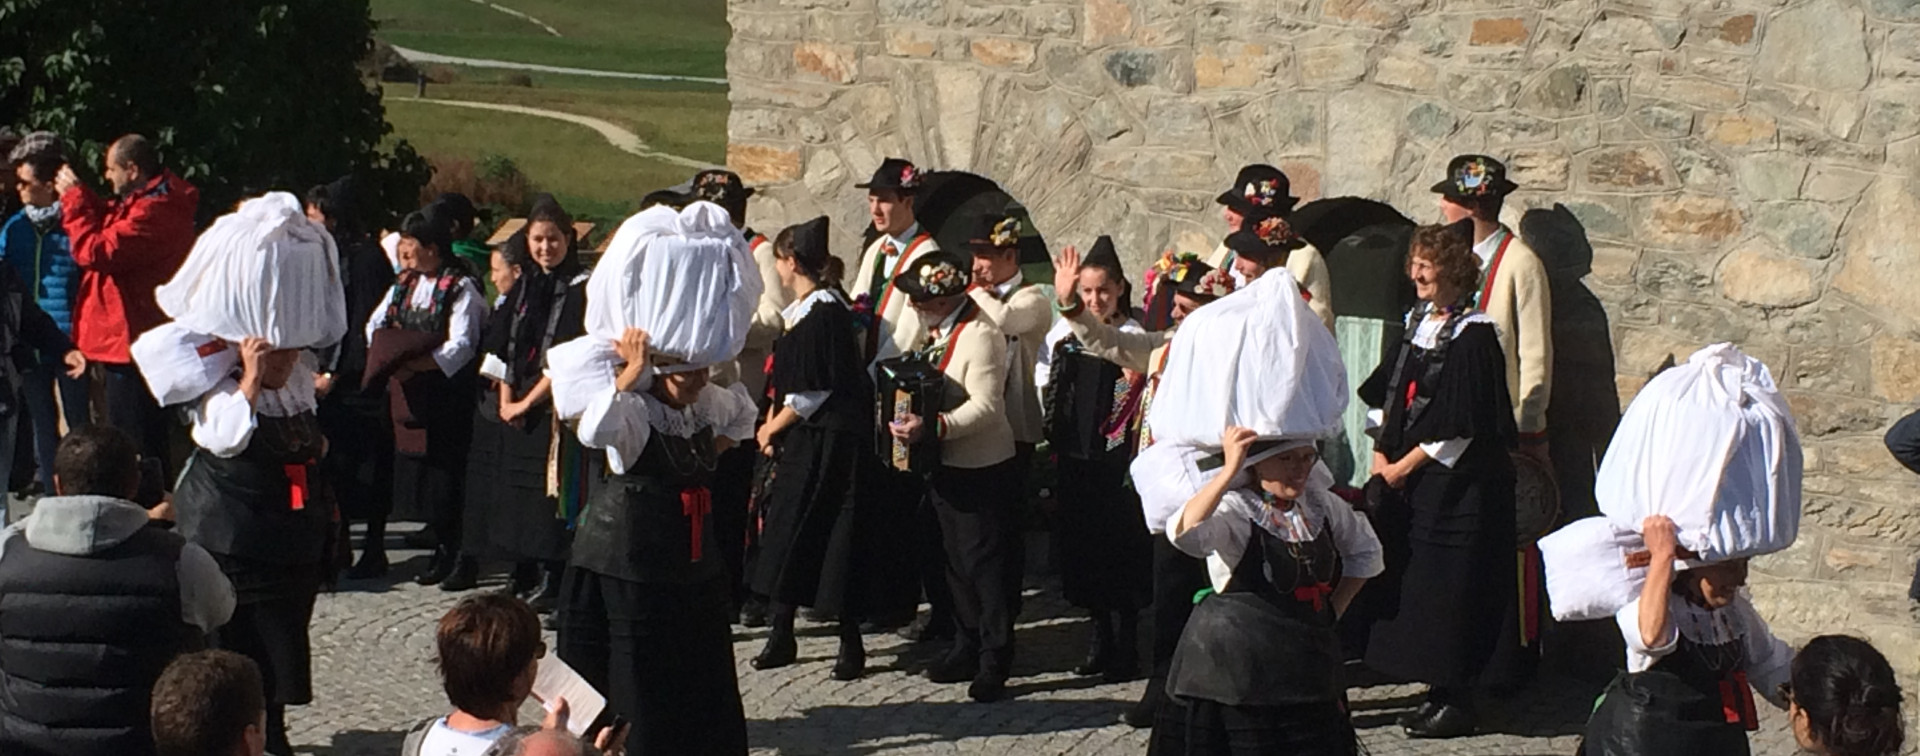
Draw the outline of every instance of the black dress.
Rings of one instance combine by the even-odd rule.
[[[746,753],[746,725],[735,669],[731,637],[728,574],[720,560],[714,531],[705,520],[711,509],[710,485],[717,460],[712,427],[699,428],[691,437],[676,436],[655,427],[640,456],[626,473],[611,476],[598,488],[579,522],[561,592],[556,653],[607,697],[609,710],[632,721],[626,752],[635,756],[739,756]]]
[[[478,360],[471,360],[451,377],[438,369],[418,371],[405,380],[388,381],[387,392],[395,438],[393,518],[432,524],[444,547],[455,549],[461,544],[465,473],[472,432],[473,390]],[[457,307],[466,276],[460,270],[446,269],[433,281],[436,291],[429,308],[411,307],[411,290],[397,282],[385,328],[402,330],[427,340],[443,341],[448,337],[453,309]],[[395,407],[396,391],[408,410],[404,418]],[[419,443],[407,442],[402,433],[418,437]],[[475,290],[465,296],[480,296]]]
[[[332,526],[332,500],[313,476],[324,443],[315,413],[310,411],[287,418],[256,414],[256,427],[244,451],[226,459],[196,447],[183,472],[174,495],[180,534],[209,551],[233,584],[237,601],[233,618],[215,633],[218,646],[252,658],[261,669],[267,700],[272,705],[305,704],[312,700],[308,627],[323,574],[323,556]]]
[[[568,556],[571,519],[578,514],[586,496],[588,457],[574,435],[559,429],[549,400],[530,409],[517,424],[504,424],[499,417],[500,382],[482,379],[472,425],[473,437],[467,468],[464,551],[471,556],[512,561],[564,562]],[[507,364],[514,397],[522,397],[540,381],[546,349],[584,334],[585,276],[570,266],[525,277],[490,317],[481,350]]]
[[[1492,323],[1479,318],[1456,329],[1451,321],[1439,330],[1458,332],[1429,349],[1414,345],[1418,314],[1406,338],[1358,390],[1364,403],[1387,410],[1376,448],[1394,462],[1422,443],[1464,438],[1472,441],[1452,468],[1432,461],[1408,476],[1402,489],[1384,496],[1372,518],[1386,554],[1386,572],[1365,588],[1360,608],[1374,620],[1365,660],[1368,666],[1389,675],[1449,688],[1479,684],[1499,685],[1513,681],[1497,671],[1519,668],[1512,658],[1520,652],[1513,467],[1509,454],[1517,438],[1505,381],[1504,358]]]
[[[1311,542],[1291,543],[1256,525],[1224,591],[1201,600],[1184,629],[1166,683],[1173,704],[1160,707],[1149,747],[1149,756],[1349,756],[1357,752],[1357,739],[1345,708],[1333,606],[1328,598],[1342,571],[1330,521]]]
[[[1127,374],[1121,367],[1086,352],[1071,334],[1055,344],[1050,360],[1051,369],[1044,397],[1046,436],[1057,463],[1058,475],[1054,493],[1058,506],[1055,525],[1065,599],[1075,606],[1094,611],[1135,612],[1150,602],[1152,543],[1137,495],[1129,485],[1129,466],[1134,446],[1133,417],[1145,380]]]
[[[331,364],[335,387],[322,399],[317,415],[330,444],[321,468],[337,498],[343,518],[354,520],[383,519],[391,513],[393,488],[393,435],[384,386],[362,389],[362,378],[367,365],[366,325],[373,311],[387,300],[396,275],[384,253],[370,237],[341,239],[339,244],[348,326]]]
[[[868,550],[857,546],[865,536],[874,536],[860,500],[872,460],[874,439],[873,388],[862,362],[858,331],[850,308],[838,297],[823,295],[775,344],[771,384],[780,407],[788,396],[802,392],[832,392],[814,414],[787,431],[781,439],[762,521],[758,552],[751,577],[752,590],[779,603],[814,607],[846,618],[858,616],[869,609],[858,578],[870,572],[857,562]]]

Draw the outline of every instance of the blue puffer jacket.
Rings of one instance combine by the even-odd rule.
[[[14,266],[21,279],[33,286],[37,303],[55,322],[64,333],[71,335],[74,309],[74,300],[78,287],[79,270],[70,253],[69,239],[56,214],[45,229],[36,228],[23,210],[15,214],[0,227],[0,257]]]

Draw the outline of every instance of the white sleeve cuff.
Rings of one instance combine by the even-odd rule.
[[[1434,461],[1448,468],[1453,468],[1467,449],[1471,441],[1471,438],[1455,438],[1442,441],[1429,442],[1420,444],[1420,448]]]
[[[811,419],[831,396],[831,390],[816,391],[799,392],[787,394],[784,401],[785,406],[791,408],[804,419]]]
[[[644,398],[631,393],[611,390],[591,400],[580,417],[577,433],[580,443],[590,448],[605,449],[610,467],[615,474],[624,474],[639,458],[650,438],[651,430]]]
[[[233,379],[227,379],[201,399],[200,403],[189,405],[188,412],[192,427],[191,436],[196,445],[221,458],[229,458],[239,455],[247,448],[255,425],[254,407]]]

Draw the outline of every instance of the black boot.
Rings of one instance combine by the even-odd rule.
[[[864,675],[865,655],[860,623],[850,619],[843,618],[840,625],[838,655],[831,674],[833,679],[841,681],[850,681],[858,679]]]
[[[451,552],[443,548],[436,548],[430,557],[427,567],[416,579],[416,583],[423,586],[430,586],[438,584],[447,579],[454,569],[456,558]]]
[[[770,633],[762,651],[749,663],[756,669],[764,670],[782,667],[792,664],[797,657],[797,642],[794,636],[795,606],[775,603],[771,607]]]
[[[1442,739],[1466,736],[1474,733],[1476,729],[1476,719],[1471,689],[1435,688],[1429,692],[1428,700],[1432,706],[1429,714],[1404,726],[1407,737],[1423,739]]]
[[[367,524],[362,553],[359,560],[345,572],[348,579],[361,580],[379,578],[388,575],[389,563],[385,548],[385,521],[380,519],[370,519]]]
[[[988,703],[1002,700],[1006,694],[1006,684],[1009,678],[1012,664],[1011,649],[1000,652],[983,652],[980,656],[979,668],[969,687],[968,694],[975,702]]]
[[[978,642],[961,632],[946,655],[927,670],[926,676],[929,681],[944,684],[969,682],[975,679],[980,671],[980,655]]]
[[[1123,611],[1116,614],[1114,640],[1109,663],[1103,674],[1104,681],[1109,683],[1130,681],[1136,679],[1140,672],[1138,645],[1138,617],[1134,612]]]
[[[745,601],[740,611],[739,624],[746,628],[756,628],[768,626],[768,603],[766,598],[758,595],[750,595]]]
[[[527,599],[532,608],[538,613],[546,614],[554,611],[558,602],[564,570],[563,563],[548,563],[542,568],[540,580]]]
[[[294,752],[285,726],[285,707],[278,704],[268,703],[266,709],[267,731],[265,735],[264,753],[270,756],[293,756]]]
[[[439,585],[442,590],[448,592],[458,592],[472,589],[478,586],[478,563],[475,557],[455,553],[451,560],[453,567]]]
[[[1114,647],[1114,629],[1111,612],[1097,610],[1092,612],[1092,624],[1087,655],[1082,663],[1073,670],[1074,674],[1083,676],[1103,675],[1111,664]]]
[[[1153,727],[1160,706],[1164,705],[1166,696],[1164,678],[1156,675],[1149,678],[1140,700],[1123,712],[1120,720],[1126,725],[1139,729]]]
[[[542,571],[538,562],[532,561],[524,561],[516,563],[510,574],[507,586],[502,591],[508,594],[524,600],[530,600],[534,590],[539,587]]]

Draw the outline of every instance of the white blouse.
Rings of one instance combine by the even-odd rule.
[[[200,447],[220,458],[231,458],[245,452],[256,426],[256,413],[274,417],[291,417],[317,408],[317,395],[314,380],[317,364],[315,354],[303,351],[286,385],[278,390],[261,390],[255,402],[250,402],[240,388],[237,378],[228,377],[200,399],[187,407],[193,441]]]
[[[1057,345],[1073,333],[1070,320],[1066,318],[1058,318],[1044,337],[1035,367],[1034,379],[1036,388],[1042,390],[1049,384],[1051,370],[1051,359]],[[1130,318],[1119,327],[1119,331],[1127,333],[1144,334],[1146,330],[1135,320]]]
[[[610,389],[589,401],[578,422],[577,435],[583,446],[606,450],[610,469],[616,474],[625,474],[638,460],[655,430],[682,438],[690,438],[703,428],[713,427],[715,435],[743,441],[754,437],[756,414],[754,403],[746,397],[744,388],[737,390],[707,384],[694,404],[682,409],[671,408],[648,393],[626,392]]]
[[[447,338],[431,355],[444,374],[451,377],[475,358],[486,318],[486,302],[471,277],[463,277],[457,286],[453,301],[449,305],[449,324]],[[408,307],[422,309],[431,305],[438,278],[421,276],[414,283],[409,295]],[[389,300],[384,297],[369,318],[365,335],[370,343],[376,332],[385,326]]]
[[[1753,689],[1777,707],[1785,708],[1787,702],[1779,696],[1778,686],[1789,679],[1794,650],[1773,634],[1753,606],[1746,590],[1742,589],[1733,603],[1723,609],[1711,610],[1694,604],[1677,594],[1668,595],[1668,631],[1659,642],[1650,646],[1644,642],[1639,626],[1639,600],[1630,602],[1616,614],[1616,619],[1626,642],[1627,672],[1634,673],[1646,671],[1661,659],[1677,650],[1681,636],[1696,644],[1717,645],[1738,640],[1745,649],[1746,663],[1743,668]]]
[[[1287,512],[1265,503],[1257,492],[1245,489],[1228,490],[1211,516],[1184,532],[1178,530],[1181,514],[1177,509],[1166,524],[1166,532],[1173,545],[1186,554],[1206,558],[1211,584],[1216,591],[1224,591],[1235,567],[1244,555],[1256,524],[1283,540],[1297,543],[1312,542],[1324,528],[1331,527],[1334,545],[1342,560],[1342,577],[1371,578],[1385,571],[1382,545],[1368,520],[1337,495],[1310,486],[1308,492]]]

